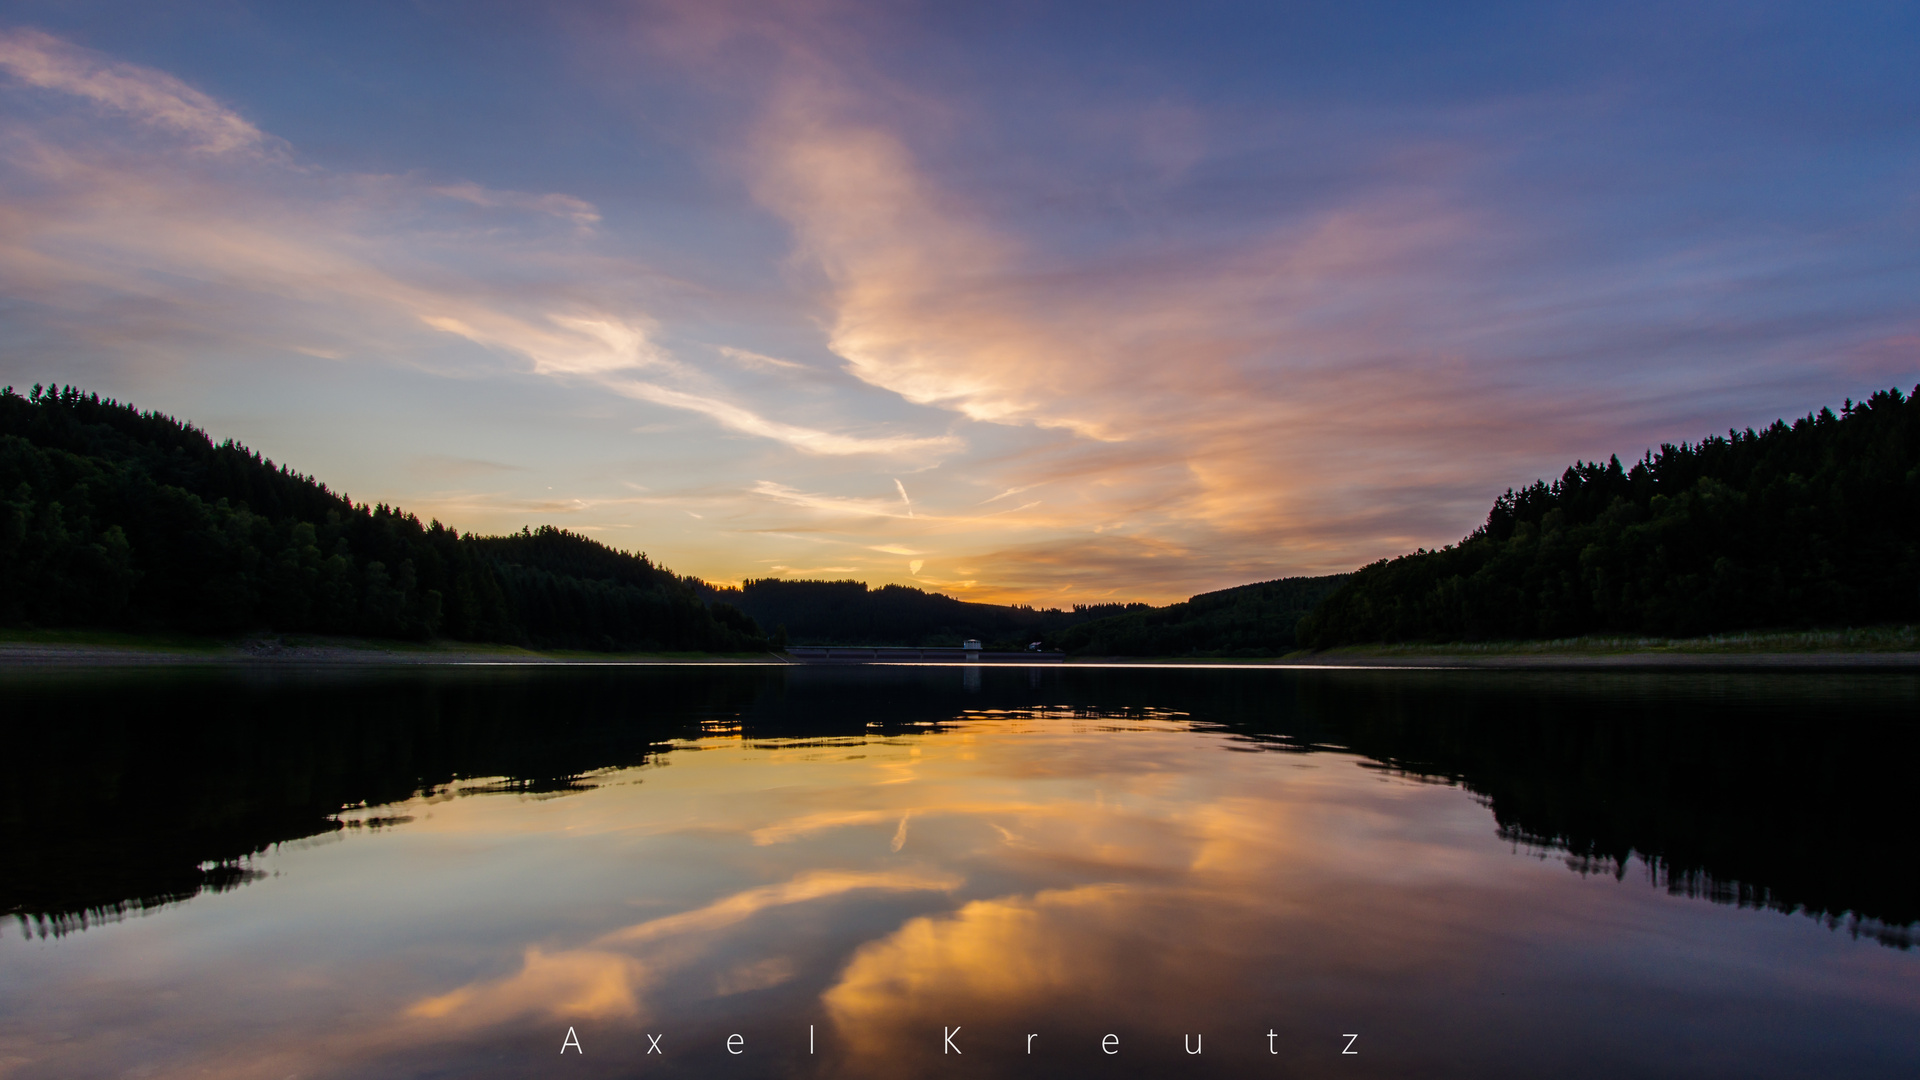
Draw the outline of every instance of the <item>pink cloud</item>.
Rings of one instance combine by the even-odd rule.
[[[0,69],[31,86],[81,97],[102,108],[187,138],[198,148],[217,153],[258,148],[269,142],[256,127],[206,94],[165,73],[112,60],[39,31],[22,29],[0,33]]]

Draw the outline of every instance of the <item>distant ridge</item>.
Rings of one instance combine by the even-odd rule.
[[[1348,574],[1313,577],[1291,577],[1196,595],[1187,601],[1160,608],[1145,608],[1075,626],[1059,635],[1059,647],[1072,654],[1109,656],[1166,657],[1264,658],[1281,655],[1299,648],[1296,630],[1300,622],[1348,579]]]
[[[1037,641],[1053,642],[1060,633],[1073,625],[1125,611],[1147,609],[1145,604],[1076,605],[1069,609],[975,603],[892,583],[875,588],[857,580],[754,579],[737,588],[713,589],[712,596],[739,607],[783,642],[806,645],[934,647],[957,646],[967,638],[979,639],[991,650],[1020,650]]]
[[[967,638],[980,639],[990,650],[1021,650],[1034,643],[1080,656],[1181,657],[1273,657],[1299,648],[1295,633],[1298,622],[1344,581],[1347,575],[1282,579],[1219,590],[1159,608],[1142,603],[1079,605],[1066,609],[972,603],[896,584],[872,588],[861,581],[749,580],[739,589],[715,589],[713,595],[741,608],[781,641],[799,645],[954,647]]]

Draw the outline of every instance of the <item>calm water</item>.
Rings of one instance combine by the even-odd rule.
[[[15,915],[0,930],[0,1077],[845,1076],[1920,1076],[1920,849],[1915,781],[1920,685],[1912,675],[1686,675],[933,668],[506,669],[364,674],[100,673],[1,680],[0,908]]]

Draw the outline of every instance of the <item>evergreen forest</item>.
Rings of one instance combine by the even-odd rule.
[[[1298,627],[1301,644],[1317,649],[1355,643],[1559,638],[1591,634],[1687,636],[1748,629],[1858,626],[1914,620],[1920,613],[1920,391],[1907,396],[1895,388],[1794,420],[1660,448],[1627,468],[1615,457],[1604,464],[1577,462],[1552,484],[1541,481],[1497,498],[1484,524],[1457,544],[1376,562],[1356,572]]]
[[[466,535],[390,506],[355,503],[315,480],[172,418],[69,388],[35,388],[27,395],[0,390],[0,625],[211,634],[259,631],[328,633],[425,640],[435,638],[586,650],[742,651],[766,648],[768,641],[749,617],[647,559],[550,526],[506,536]]]

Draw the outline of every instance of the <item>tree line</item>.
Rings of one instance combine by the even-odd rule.
[[[1355,573],[1298,627],[1301,643],[1316,648],[1366,642],[1555,638],[1600,633],[1684,636],[1745,629],[1859,625],[1911,620],[1920,614],[1920,386],[1910,396],[1893,389],[1795,420],[1659,448],[1634,464],[1577,462],[1556,481],[1508,491],[1495,501],[1485,523],[1457,544],[1376,562]]]
[[[747,580],[738,589],[715,589],[713,595],[743,610],[781,642],[807,645],[954,646],[971,637],[996,650],[1019,650],[1037,642],[1046,649],[1087,656],[1271,657],[1297,649],[1296,626],[1345,580],[1347,575],[1279,579],[1197,595],[1186,601],[1157,608],[1144,603],[1085,604],[1063,609],[975,603],[900,585],[873,587],[856,580],[832,581],[769,579]]]
[[[1349,575],[1282,579],[1204,594],[1158,609],[1142,604],[1077,605],[1067,610],[971,603],[909,587],[848,581],[749,580],[737,589],[716,588],[553,526],[502,536],[467,535],[385,505],[357,504],[308,477],[175,419],[66,387],[28,395],[0,389],[0,625],[194,632],[302,631],[604,650],[738,651],[785,644],[952,645],[976,637],[992,648],[1021,649],[1033,642],[1079,655],[1256,657],[1353,643],[1548,638],[1597,633],[1688,635],[1742,629],[1873,624],[1920,616],[1920,399],[1893,389],[1792,421],[1659,448],[1634,464],[1577,462],[1552,484],[1542,481],[1497,498],[1484,524],[1457,544],[1377,562]]]
[[[1295,631],[1301,621],[1347,580],[1348,574],[1316,577],[1292,577],[1197,595],[1186,601],[1157,608],[1134,604],[1135,610],[1070,627],[1056,637],[1059,647],[1071,654],[1110,656],[1224,657],[1260,658],[1282,655],[1299,647]]]
[[[134,632],[313,632],[599,650],[755,650],[769,644],[752,619],[647,559],[550,526],[506,536],[464,534],[390,506],[356,503],[313,479],[175,419],[68,387],[22,393],[0,388],[0,626],[118,628]]]
[[[714,588],[711,595],[746,612],[762,626],[773,628],[773,637],[784,644],[874,646],[955,647],[972,637],[991,649],[1020,650],[1035,642],[1052,643],[1062,631],[1079,623],[1147,607],[1143,604],[1075,605],[1070,609],[976,603],[893,583],[874,588],[858,580],[749,579],[738,588]]]

